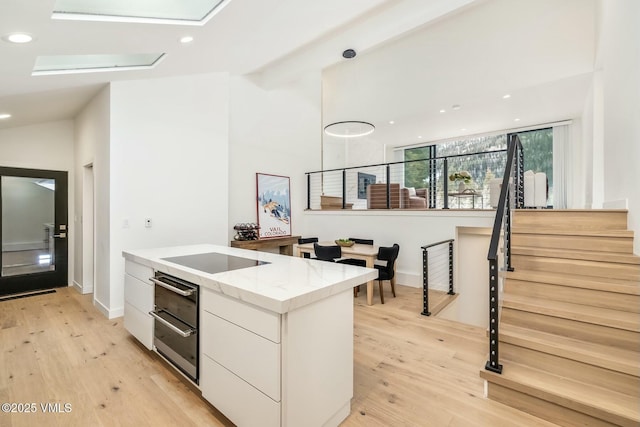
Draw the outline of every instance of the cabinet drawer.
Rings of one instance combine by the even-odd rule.
[[[125,303],[124,312],[124,323],[125,329],[131,333],[136,338],[146,347],[150,350],[152,350],[153,340],[153,330],[154,324],[153,319],[147,312],[143,312],[128,303]]]
[[[154,306],[154,286],[149,282],[144,282],[126,273],[125,276],[125,301],[145,313],[153,310]]]
[[[125,260],[125,272],[130,275],[144,282],[149,282],[149,278],[155,276],[152,268],[127,260]]]
[[[280,425],[280,404],[274,401],[240,378],[207,356],[203,356],[201,362],[200,387],[202,392],[202,396],[238,426],[248,426],[275,427]]]
[[[201,344],[202,352],[276,401],[280,401],[280,364],[280,344],[275,343],[205,311],[201,319]]]
[[[242,302],[238,300],[207,289],[204,289],[201,293],[201,305],[203,310],[216,315],[246,329],[251,331],[276,343],[280,343],[280,315]]]

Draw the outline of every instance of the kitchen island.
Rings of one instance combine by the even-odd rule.
[[[125,327],[149,349],[153,349],[153,318],[147,313],[153,309],[153,286],[149,280],[156,272],[162,272],[199,286],[199,316],[198,385],[204,397],[238,426],[310,426],[337,425],[349,415],[353,388],[353,287],[377,277],[377,270],[215,245],[187,246],[125,251]],[[259,265],[212,273],[173,262],[166,259],[200,254],[219,254],[259,261]]]

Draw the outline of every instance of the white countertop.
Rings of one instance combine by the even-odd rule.
[[[377,270],[337,263],[326,262],[270,253],[216,245],[204,244],[197,245],[122,251],[125,259],[150,267],[155,270],[170,274],[206,288],[277,313],[285,313],[328,297],[377,278]],[[230,255],[269,262],[268,264],[211,274],[163,260],[163,258],[211,252]]]

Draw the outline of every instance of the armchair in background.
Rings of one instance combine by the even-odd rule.
[[[402,205],[403,208],[420,208],[425,209],[428,205],[428,193],[426,188],[422,188],[418,189],[411,187],[406,187],[401,190],[402,191],[401,195]]]
[[[401,187],[399,183],[389,183],[390,203],[387,207],[387,183],[377,183],[368,185],[366,190],[367,196],[367,209],[385,209],[389,208],[394,209],[423,208],[427,208],[428,193],[426,188],[420,189]]]

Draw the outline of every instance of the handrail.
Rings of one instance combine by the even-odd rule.
[[[428,249],[432,247],[447,243],[448,243],[449,277],[449,286],[448,295],[455,295],[453,288],[453,245],[454,239],[449,239],[422,246],[423,254],[423,310],[421,314],[430,317],[428,293],[429,284],[428,275],[429,270],[428,267]]]
[[[449,239],[445,240],[434,243],[427,245],[421,246],[421,249],[425,250],[431,247],[438,246],[438,245],[454,241],[454,239]]]
[[[372,167],[389,166],[387,165],[403,164],[417,162],[423,162],[433,160],[453,158],[462,157],[467,157],[477,155],[482,155],[495,153],[506,152],[508,149],[498,149],[496,150],[490,150],[486,151],[469,153],[459,154],[455,154],[443,156],[438,156],[430,158],[407,160],[392,162],[375,164],[356,166],[338,168],[322,170],[317,171],[305,172],[305,175],[309,175],[318,173],[322,173],[339,171],[355,169],[360,169]]]
[[[498,373],[502,373],[502,366],[499,362],[499,311],[498,248],[504,218],[505,224],[505,263],[508,270],[512,270],[511,263],[511,219],[510,200],[512,196],[510,189],[510,180],[513,174],[515,157],[518,153],[517,172],[515,182],[518,191],[516,203],[521,208],[521,197],[522,185],[521,178],[523,166],[522,147],[518,134],[509,134],[508,141],[507,161],[505,167],[498,204],[487,257],[489,264],[489,351],[489,358],[484,369]]]

